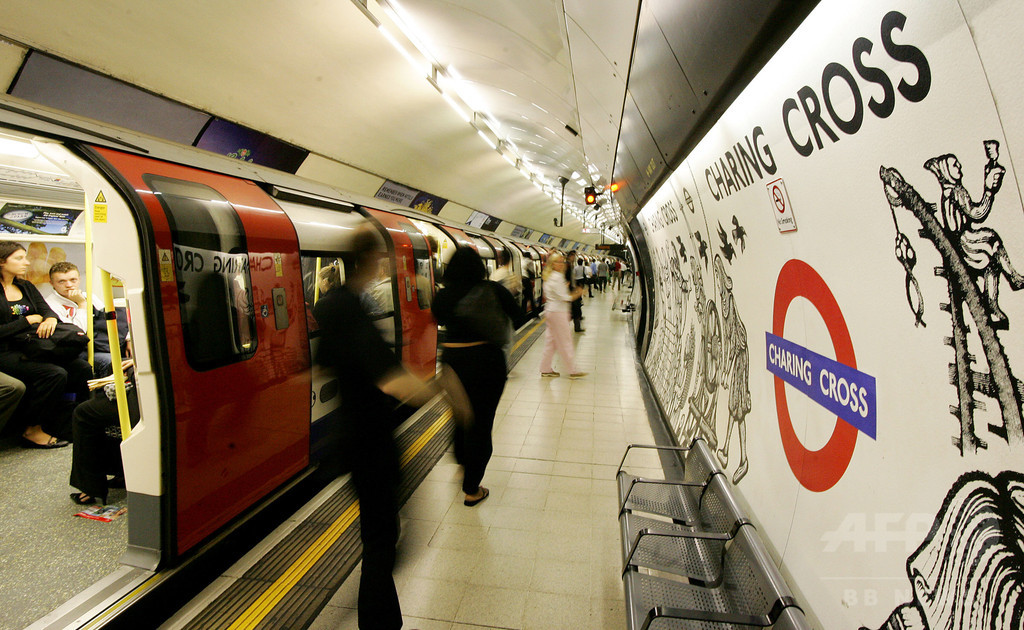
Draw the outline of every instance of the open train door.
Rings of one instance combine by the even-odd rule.
[[[164,518],[172,556],[188,551],[309,465],[310,366],[297,237],[290,219],[254,182],[102,148],[94,149],[122,181],[151,237],[152,249],[142,254],[156,259],[157,285],[146,289],[158,291],[165,357],[163,383],[173,394],[173,419],[164,423],[165,491],[169,501]]]
[[[380,223],[393,243],[397,292],[396,310],[400,312],[401,328],[400,347],[395,349],[401,360],[410,371],[422,378],[434,376],[436,365],[437,329],[430,310],[434,283],[430,249],[426,236],[407,217],[389,212],[367,209],[369,214]]]

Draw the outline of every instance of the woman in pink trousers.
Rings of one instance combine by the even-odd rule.
[[[574,351],[570,315],[571,303],[580,297],[586,289],[581,287],[571,292],[565,276],[566,261],[563,254],[556,252],[549,256],[544,274],[543,286],[545,301],[544,311],[546,322],[545,345],[540,366],[541,377],[557,377],[561,374],[553,370],[553,358],[556,350],[560,356],[571,379],[583,377],[586,373],[578,371],[574,364]]]

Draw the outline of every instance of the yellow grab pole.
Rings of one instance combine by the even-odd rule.
[[[110,274],[105,270],[101,270],[101,279],[104,297],[104,305],[113,372],[120,428],[123,441],[131,435],[131,426],[127,402],[124,372],[122,368],[122,359],[116,319],[116,311],[113,301],[113,294]]]
[[[322,258],[317,256],[316,260],[314,280],[314,299],[313,304],[315,305],[319,298],[319,277],[321,269],[321,264]]]
[[[92,293],[94,285],[93,260],[93,213],[87,211],[85,223],[85,293],[86,301],[85,308],[88,314],[86,331],[89,341],[87,347],[87,359],[90,365],[94,367],[94,334]]]

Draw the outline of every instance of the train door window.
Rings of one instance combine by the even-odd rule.
[[[345,283],[345,269],[343,260],[337,256],[319,256],[303,254],[300,258],[300,264],[307,317],[307,330],[311,332],[318,329],[318,325],[313,315],[313,307],[324,293],[324,284],[319,281],[323,278],[327,283],[340,285]]]
[[[397,224],[408,234],[412,244],[416,279],[416,290],[418,305],[421,310],[429,310],[431,306],[432,294],[431,269],[431,259],[427,241],[423,234],[408,223],[401,221]]]
[[[422,234],[426,235],[427,242],[430,249],[433,268],[433,277],[435,285],[441,283],[448,261],[454,251],[454,243],[448,235],[432,223],[412,219],[413,225],[419,229]]]
[[[195,370],[207,370],[250,358],[255,354],[257,346],[256,326],[249,269],[249,257],[244,229],[240,219],[231,204],[212,188],[202,184],[147,174],[143,178],[156,195],[165,212],[171,231],[181,319],[187,360]]]

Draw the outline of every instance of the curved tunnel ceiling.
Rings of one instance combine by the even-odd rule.
[[[239,123],[359,170],[365,175],[339,184],[372,195],[383,177],[514,223],[574,240],[597,243],[599,235],[582,235],[582,187],[623,179],[629,187],[617,197],[627,218],[693,137],[745,76],[739,64],[755,65],[758,49],[773,46],[765,31],[788,18],[797,23],[815,2],[776,1],[760,3],[681,0],[464,0],[364,0],[234,3],[180,2],[6,0],[0,34],[15,45],[0,47],[0,71],[12,80],[25,48],[45,52],[225,119]],[[687,90],[700,106],[693,125],[664,124]],[[588,224],[618,222],[618,211],[606,196],[599,212],[586,212]],[[572,177],[565,187],[566,211],[564,228],[550,227],[559,210],[560,177]],[[719,80],[707,98],[696,97],[707,75]],[[452,95],[472,120],[470,125],[441,94]],[[415,62],[411,63],[385,35],[385,29]],[[634,37],[638,23],[641,31],[634,58]]]

